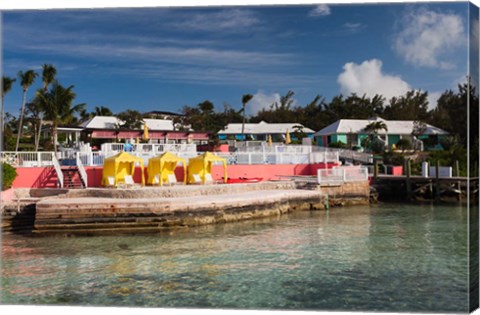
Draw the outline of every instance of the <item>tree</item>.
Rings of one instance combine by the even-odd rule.
[[[44,64],[42,67],[42,77],[43,89],[46,93],[47,92],[50,85],[51,84],[55,81],[55,79],[57,72],[56,68],[53,65],[49,64]],[[43,115],[44,114],[40,113],[39,118],[38,134],[35,139],[35,150],[38,151],[41,133],[41,129],[43,122]]]
[[[384,114],[382,117],[388,120],[420,120],[424,121],[429,117],[428,110],[428,92],[424,92],[416,90],[410,90],[403,96],[398,97],[394,97],[390,100],[390,104],[385,107]]]
[[[1,128],[2,134],[5,130],[4,125],[5,114],[4,107],[5,109],[4,103],[5,95],[11,90],[16,79],[5,76],[3,76],[2,79],[2,93],[1,98],[2,96],[1,103],[1,115],[0,120]]]
[[[365,132],[377,135],[380,130],[383,130],[388,131],[388,128],[386,124],[382,121],[374,121],[376,122],[369,123],[364,129]]]
[[[242,96],[242,109],[243,113],[242,130],[242,137],[244,137],[244,129],[245,121],[246,109],[246,105],[252,98],[253,100],[253,95],[249,94],[246,94]]]
[[[107,107],[103,106],[95,106],[93,114],[96,116],[113,116],[113,114],[111,110]]]
[[[427,128],[427,124],[421,121],[415,120],[413,123],[412,131],[411,133],[412,137],[414,140],[413,147],[415,152],[417,149],[417,145],[415,145],[415,141],[419,142],[418,141],[420,140],[416,140],[419,136],[424,134],[426,132]]]
[[[399,140],[396,144],[396,146],[397,148],[402,150],[402,154],[403,154],[405,150],[410,150],[412,148],[412,144],[408,139],[404,138],[400,139]]]
[[[76,95],[73,91],[74,86],[72,85],[66,88],[61,85],[57,82],[54,82],[49,91],[46,91],[42,89],[38,90],[34,101],[39,103],[43,111],[45,119],[46,119],[52,122],[52,131],[54,150],[57,153],[57,142],[58,126],[61,124],[69,124],[75,120],[75,114],[79,113],[85,106],[85,103],[73,105]]]
[[[116,115],[117,118],[121,121],[118,126],[118,129],[123,129],[130,130],[139,129],[142,127],[143,123],[143,117],[141,113],[135,110],[129,110],[131,109],[124,111],[117,114]]]
[[[38,151],[37,139],[39,139],[40,130],[41,122],[43,114],[42,109],[39,103],[35,101],[35,98],[32,102],[28,102],[26,105],[26,122],[27,122],[31,125],[33,132],[33,138],[35,142],[35,150]]]
[[[19,71],[18,75],[23,91],[22,105],[20,115],[19,126],[17,135],[17,139],[15,152],[17,152],[18,151],[19,143],[22,131],[23,125],[23,121],[25,109],[26,99],[28,88],[33,84],[35,79],[38,75],[34,70],[28,70],[25,72]]]
[[[386,124],[382,121],[376,121],[368,124],[364,129],[365,132],[369,133],[369,136],[362,141],[362,146],[366,147],[370,146],[373,151],[376,152],[381,152],[383,147],[384,147],[383,141],[379,140],[378,137],[378,133],[381,129],[382,130],[388,131],[388,128]]]

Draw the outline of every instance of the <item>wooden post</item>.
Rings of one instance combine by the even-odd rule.
[[[461,188],[461,182],[459,181],[457,181],[458,198],[459,201],[461,201],[461,197],[462,193]],[[460,177],[459,162],[457,159],[455,162],[456,176],[459,177]]]
[[[436,161],[435,172],[435,184],[436,190],[435,197],[435,201],[438,201],[440,198],[440,188],[439,175],[439,171],[440,165],[439,160]]]
[[[373,160],[374,168],[374,178],[376,181],[378,174],[378,161],[374,156]]]
[[[411,176],[410,159],[407,159],[405,165],[406,163],[406,168],[405,172],[406,176],[406,183],[407,195],[407,199],[410,200],[412,199],[412,190],[410,176]]]

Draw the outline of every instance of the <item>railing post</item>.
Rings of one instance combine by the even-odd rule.
[[[437,202],[440,198],[440,189],[439,172],[440,164],[439,160],[436,161],[435,170],[435,182],[436,190],[435,199]]]

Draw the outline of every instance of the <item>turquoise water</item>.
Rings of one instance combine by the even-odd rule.
[[[468,307],[467,209],[460,207],[382,205],[369,207],[337,208],[327,212],[299,212],[277,218],[203,227],[161,235],[88,237],[67,238],[55,237],[34,238],[5,235],[2,240],[2,273],[1,304],[128,306],[216,308],[405,311],[466,312]]]

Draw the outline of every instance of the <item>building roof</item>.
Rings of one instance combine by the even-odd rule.
[[[377,131],[380,134],[403,134],[401,135],[411,134],[414,126],[414,121],[394,120],[385,120],[379,117],[364,120],[346,119],[342,119],[337,121],[314,134],[316,136],[330,135],[333,134],[365,133],[364,128],[369,124],[373,122],[380,121],[384,122],[386,124],[388,131],[382,130]],[[445,135],[449,133],[437,127],[427,124],[426,125],[426,131],[422,134],[427,135]]]
[[[116,124],[120,122],[121,121],[117,118],[113,116],[94,116],[94,117],[82,123],[80,126],[87,129],[114,129]]]
[[[283,134],[287,132],[287,128],[289,132],[295,131],[294,126],[302,126],[305,133],[315,133],[312,129],[305,127],[298,123],[269,123],[262,121],[258,123],[246,123],[244,129],[245,134]],[[242,123],[232,123],[228,124],[224,130],[218,132],[218,134],[242,134]]]
[[[122,122],[116,117],[112,116],[96,116],[81,124],[81,127],[88,129],[115,129],[115,125]],[[173,131],[174,129],[173,121],[165,119],[144,119],[144,121],[147,125],[148,129],[154,131],[154,130]],[[139,129],[143,129],[143,126]]]
[[[169,130],[173,131],[174,129],[174,125],[172,120],[162,119],[147,119],[147,118],[143,120],[146,124],[149,130]]]

